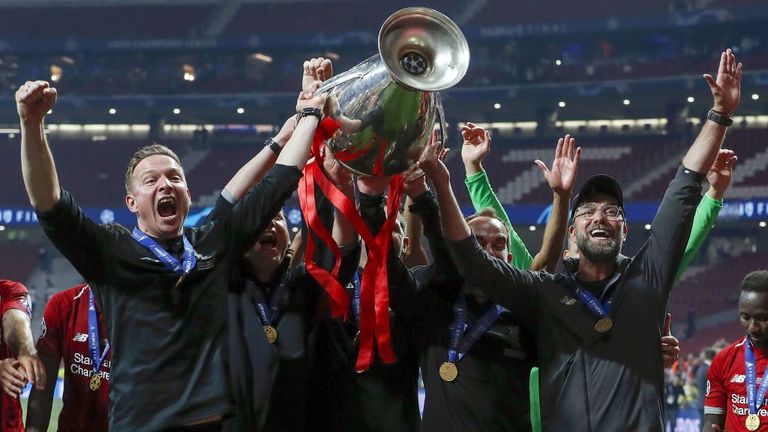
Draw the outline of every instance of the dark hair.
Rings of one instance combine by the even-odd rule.
[[[768,293],[768,271],[764,270],[758,270],[750,273],[746,275],[741,284],[741,288],[739,289],[743,292],[746,291],[760,293]]]
[[[498,220],[504,227],[507,232],[507,235],[510,235],[510,230],[506,223],[492,207],[486,207],[475,213],[465,218],[465,220],[468,224],[471,220],[481,217],[486,217]]]
[[[716,351],[712,348],[708,348],[704,350],[704,358],[707,360],[711,360],[715,357],[716,353]]]
[[[170,157],[181,167],[181,163],[179,157],[169,148],[160,144],[154,143],[152,144],[141,148],[135,152],[129,161],[125,174],[125,187],[127,195],[131,193],[132,177],[136,167],[143,159],[155,155],[164,155]]]

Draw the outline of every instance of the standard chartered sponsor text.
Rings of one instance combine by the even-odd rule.
[[[74,353],[74,362],[70,366],[70,372],[81,375],[85,377],[89,377],[93,374],[92,361],[90,358],[79,353]],[[110,374],[109,370],[111,366],[111,362],[108,360],[103,361],[102,369],[108,369],[106,370],[100,370],[99,373],[102,379],[109,381],[110,379]]]

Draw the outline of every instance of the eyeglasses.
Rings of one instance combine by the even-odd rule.
[[[602,207],[592,206],[587,205],[580,207],[580,210],[574,215],[574,219],[581,217],[588,219],[593,219],[598,211],[603,215],[606,219],[616,221],[624,219],[623,210],[619,207],[615,205],[606,205]]]

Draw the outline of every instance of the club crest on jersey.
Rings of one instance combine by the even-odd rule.
[[[560,299],[560,303],[566,306],[571,306],[577,303],[577,300],[567,295],[565,296],[564,296]]]
[[[32,313],[29,295],[26,295],[19,300],[20,305],[24,308],[29,315],[33,314]]]

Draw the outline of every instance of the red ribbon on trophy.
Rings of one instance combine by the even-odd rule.
[[[356,364],[356,371],[366,371],[374,360],[374,345],[383,363],[392,363],[397,360],[391,345],[387,261],[392,233],[396,219],[403,187],[400,174],[393,176],[390,183],[387,205],[387,219],[375,238],[358,213],[354,202],[342,192],[326,177],[321,168],[324,158],[321,145],[340,128],[339,122],[327,117],[320,122],[314,137],[312,147],[313,160],[307,163],[298,190],[300,204],[309,231],[317,236],[332,252],[335,260],[333,269],[329,272],[314,262],[314,236],[306,235],[305,263],[307,271],[325,290],[329,296],[332,318],[347,317],[350,307],[350,295],[338,281],[341,256],[340,249],[328,231],[322,224],[316,211],[315,192],[317,186],[338,211],[353,225],[365,244],[368,258],[361,282],[360,295],[359,349]],[[339,160],[343,160],[346,155],[338,154]]]

